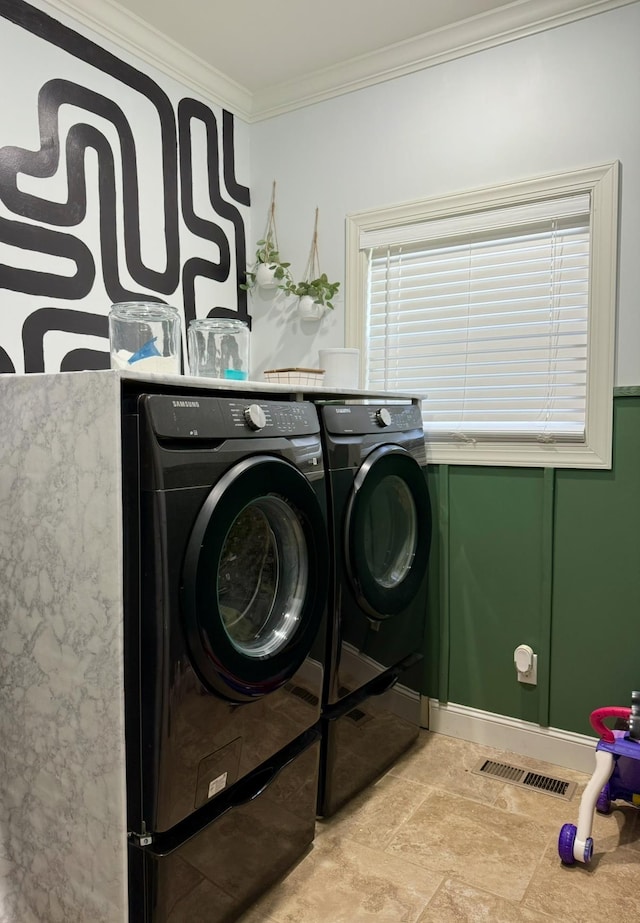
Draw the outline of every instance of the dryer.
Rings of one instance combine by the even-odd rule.
[[[123,413],[125,584],[125,696],[130,894],[130,921],[137,923],[223,923],[236,917],[301,855],[313,838],[318,777],[320,705],[325,651],[328,546],[323,458],[316,410],[312,404],[175,391],[129,395]]]
[[[328,649],[323,699],[323,734],[318,809],[319,815],[329,816],[388,767],[415,741],[419,731],[427,600],[427,571],[431,538],[431,511],[426,478],[426,453],[420,408],[414,404],[328,404],[319,406],[327,475],[332,563],[332,587]]]

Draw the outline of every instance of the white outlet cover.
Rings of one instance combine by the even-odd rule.
[[[533,662],[531,668],[528,672],[524,673],[517,671],[517,679],[518,681],[526,684],[537,685],[537,667],[538,655],[533,653],[532,658]]]

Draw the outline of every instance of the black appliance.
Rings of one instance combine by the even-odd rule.
[[[312,404],[213,396],[205,392],[130,394],[123,413],[125,610],[125,695],[130,923],[225,923],[236,918],[303,853],[313,839],[318,777],[320,704],[326,639],[326,576],[329,564],[323,462],[317,413]]]
[[[431,511],[426,478],[426,453],[421,415],[418,405],[327,404],[319,407],[327,476],[333,578],[327,663],[323,700],[323,733],[318,814],[327,817],[386,769],[414,742],[419,733],[427,591],[427,570],[431,536]]]

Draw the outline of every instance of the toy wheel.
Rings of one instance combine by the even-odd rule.
[[[583,861],[587,865],[591,860],[593,852],[593,841],[592,837],[588,837],[585,843],[585,848]]]
[[[564,824],[560,832],[558,842],[558,853],[563,863],[567,865],[573,865],[575,861],[573,850],[578,827],[572,824]]]
[[[608,782],[606,783],[597,799],[596,806],[597,812],[603,814],[609,814],[611,809],[610,787]]]

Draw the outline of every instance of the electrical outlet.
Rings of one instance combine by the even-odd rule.
[[[537,665],[538,655],[533,653],[532,660],[532,665],[529,671],[525,672],[517,672],[517,679],[518,681],[526,684],[537,685]]]
[[[537,656],[529,645],[525,644],[521,644],[514,650],[514,663],[516,670],[518,681],[526,684],[537,685]]]

